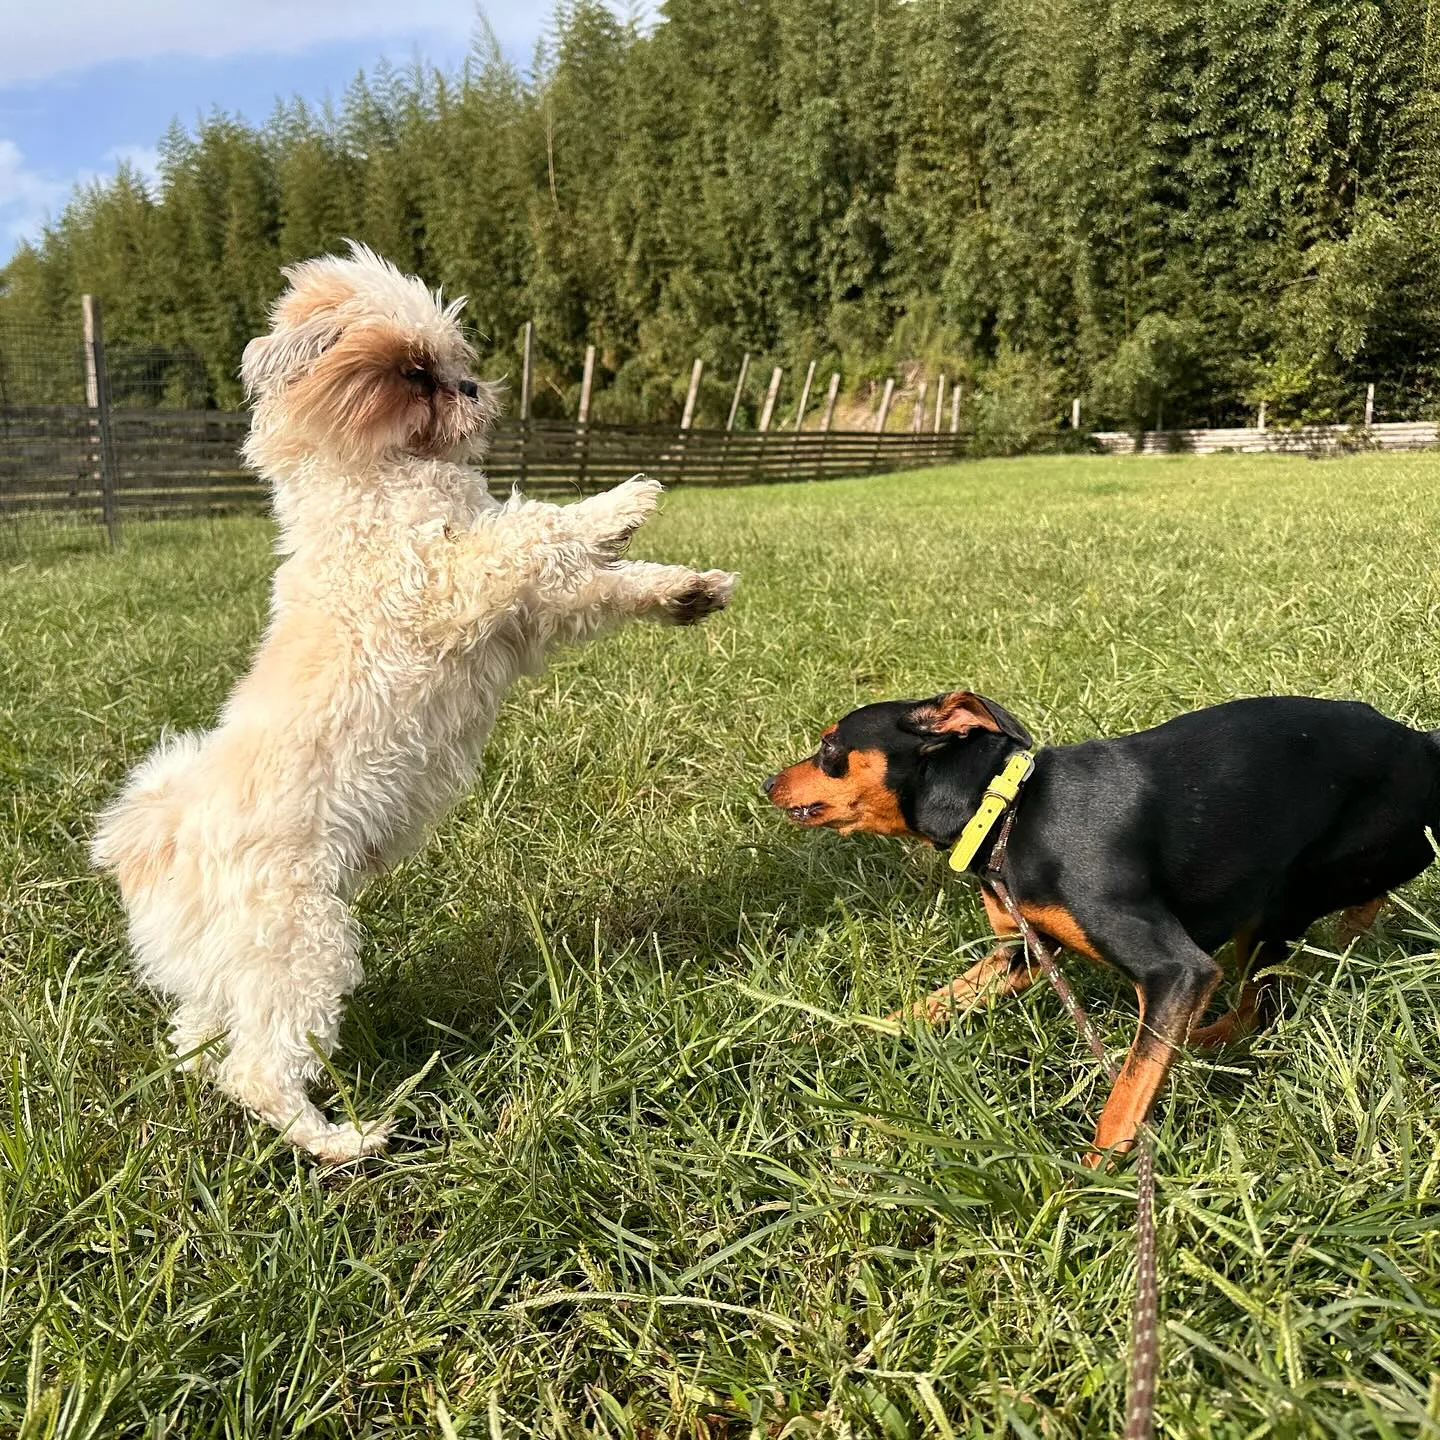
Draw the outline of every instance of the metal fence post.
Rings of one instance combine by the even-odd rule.
[[[110,421],[108,387],[105,362],[101,303],[92,295],[86,293],[82,298],[87,405],[91,412],[90,425],[93,461],[96,466],[95,474],[101,493],[103,518],[110,547],[118,547],[119,526],[115,492],[116,485],[115,460]]]

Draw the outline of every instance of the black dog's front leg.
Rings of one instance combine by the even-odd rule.
[[[989,1004],[1028,989],[1035,977],[1034,967],[1027,959],[1023,945],[1015,943],[1002,943],[957,978],[904,1010],[893,1013],[891,1019],[912,1018],[923,1019],[932,1024],[941,1023],[982,1004]]]

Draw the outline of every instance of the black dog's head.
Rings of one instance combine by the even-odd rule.
[[[795,822],[808,827],[829,827],[846,834],[858,831],[887,835],[915,835],[938,845],[952,842],[975,809],[984,787],[1014,750],[1034,746],[1029,732],[996,702],[968,691],[956,691],[927,700],[882,702],[856,709],[824,732],[817,752],[764,781],[765,794]]]

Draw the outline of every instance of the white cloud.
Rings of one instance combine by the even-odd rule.
[[[155,147],[135,144],[115,146],[104,154],[105,168],[102,172],[86,167],[63,179],[29,167],[19,146],[13,140],[0,138],[0,265],[21,240],[37,241],[46,223],[59,215],[76,188],[107,177],[122,163],[128,163],[152,190],[159,176],[159,152]]]
[[[323,42],[386,38],[413,43],[430,36],[463,45],[475,30],[476,8],[462,0],[337,0],[249,0],[242,4],[197,3],[193,0],[69,0],[50,5],[19,0],[6,8],[4,47],[0,52],[0,86],[31,82],[109,62],[178,55],[212,59],[232,55],[298,53]],[[529,0],[492,0],[483,7],[502,42],[535,34],[550,6]]]
[[[20,240],[37,238],[45,222],[62,207],[73,183],[47,176],[27,166],[20,148],[12,140],[0,139],[0,233],[1,255]]]

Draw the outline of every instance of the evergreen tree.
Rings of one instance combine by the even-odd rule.
[[[101,295],[114,345],[189,347],[200,357],[207,403],[239,404],[238,357],[281,285],[280,266],[356,238],[468,301],[486,372],[517,375],[522,324],[537,324],[537,413],[572,413],[586,344],[600,347],[598,417],[677,418],[694,356],[708,362],[700,422],[721,423],[742,351],[752,352],[751,414],[776,363],[793,379],[810,359],[841,367],[852,390],[890,374],[942,370],[986,394],[987,423],[1010,436],[1033,432],[1035,415],[1062,394],[1088,394],[1090,416],[1121,424],[1242,420],[1264,399],[1273,418],[1354,417],[1373,379],[1383,412],[1418,414],[1440,402],[1440,54],[1428,0],[858,0],[668,0],[653,28],[619,20],[601,0],[561,0],[528,78],[506,63],[484,29],[458,74],[380,66],[355,81],[334,113],[284,104],[259,129],[220,113],[166,135],[154,194],[130,170],[78,192],[58,221],[0,271],[0,325],[76,330],[80,293]]]

